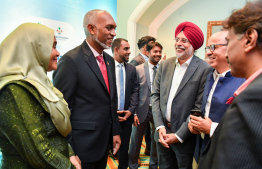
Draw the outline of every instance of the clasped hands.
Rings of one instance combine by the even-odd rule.
[[[166,134],[166,130],[165,127],[160,128],[158,129],[159,135],[159,142],[166,148],[170,148],[169,145],[171,145],[171,144],[179,142],[179,141],[174,133]]]
[[[132,113],[128,110],[125,110],[121,111],[117,111],[117,114],[125,114],[125,116],[124,117],[118,116],[119,120],[119,122],[123,122],[127,120],[131,115]]]
[[[199,117],[192,115],[190,115],[190,119],[191,119],[188,124],[188,127],[191,132],[191,133],[196,134],[204,133],[209,135],[210,134],[211,124],[212,126],[212,121],[209,117],[205,117],[205,119],[201,118],[203,117]]]

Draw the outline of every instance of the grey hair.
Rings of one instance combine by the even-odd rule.
[[[95,25],[97,18],[97,13],[101,12],[105,12],[109,14],[110,14],[110,13],[104,10],[96,9],[89,11],[85,14],[83,21],[83,25],[84,31],[86,35],[86,38],[89,34],[90,36],[90,33],[87,28],[88,25],[90,24]]]

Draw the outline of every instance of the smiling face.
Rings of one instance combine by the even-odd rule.
[[[130,46],[129,43],[123,40],[122,39],[121,44],[118,50],[119,58],[121,62],[118,63],[127,62],[129,61],[129,55],[131,54],[130,50]]]
[[[148,53],[148,51],[146,52],[149,57],[149,62],[154,65],[158,65],[157,64],[161,59],[162,55],[162,51],[161,47],[157,46],[154,46]]]
[[[213,51],[209,50],[206,52],[206,56],[209,58],[210,64],[212,67],[218,71],[218,73],[222,73],[228,70],[229,69],[226,57],[226,54],[227,46],[222,46],[217,45],[216,47],[215,45],[215,50]],[[226,34],[227,36],[227,31],[222,31],[214,34],[209,38],[207,46],[213,45],[216,44],[227,44],[226,39],[225,41]]]
[[[47,71],[49,71],[56,70],[57,68],[57,57],[61,54],[57,51],[56,47],[57,43],[55,36],[54,39],[52,49],[49,63]]]
[[[113,41],[113,39],[116,35],[115,31],[116,27],[116,24],[114,20],[110,14],[105,12],[100,12],[96,14],[98,15],[97,16],[96,25],[94,25],[94,26],[96,30],[94,30],[94,39],[98,44],[100,46],[99,48],[105,49],[109,49]]]
[[[181,60],[185,60],[189,58],[194,54],[194,50],[193,47],[186,37],[183,32],[180,32],[177,36],[176,38],[180,39],[179,41],[175,42],[175,44],[176,56]],[[181,39],[185,39],[186,41],[184,44]]]

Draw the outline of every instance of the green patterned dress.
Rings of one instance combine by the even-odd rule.
[[[18,169],[46,168],[50,169],[54,168],[63,169],[68,169],[75,168],[71,163],[68,156],[74,155],[72,150],[67,141],[57,130],[53,124],[49,114],[48,109],[43,100],[35,88],[27,82],[18,81],[14,81],[3,87],[0,93],[0,146],[2,153],[2,159],[0,168],[5,169]]]

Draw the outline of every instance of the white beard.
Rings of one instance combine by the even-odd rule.
[[[95,41],[101,45],[104,49],[110,49],[110,47],[103,43],[99,41],[97,37],[98,37],[98,30],[97,32],[97,36],[95,37]]]
[[[189,49],[186,53],[186,51],[183,53],[178,53],[180,54],[176,53],[177,58],[185,59],[186,58],[192,55],[194,51],[193,47],[191,45]]]

